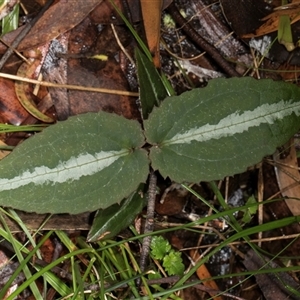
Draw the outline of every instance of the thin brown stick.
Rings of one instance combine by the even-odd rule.
[[[88,91],[93,92],[98,92],[102,93],[113,94],[129,96],[138,97],[139,93],[127,91],[117,90],[113,90],[109,89],[92,87],[88,87],[73,85],[69,85],[57,84],[49,82],[41,81],[33,79],[31,79],[14,75],[3,73],[0,72],[0,77],[15,80],[26,82],[34,84],[37,84],[41,86],[59,88],[66,88],[72,90]]]
[[[227,60],[222,57],[222,56],[216,48],[212,45],[211,45],[203,39],[180,13],[173,1],[173,3],[167,9],[175,21],[179,25],[181,26],[183,31],[190,37],[193,42],[197,44],[200,48],[207,52],[218,65],[230,76],[235,77],[239,77],[241,76]]]
[[[153,170],[150,174],[149,180],[148,197],[147,214],[144,232],[145,234],[153,232],[154,226],[154,211],[155,207],[156,191],[157,176],[155,174]],[[145,270],[147,261],[149,255],[150,247],[152,236],[147,236],[143,238],[142,247],[142,249],[140,261],[140,267],[142,274]]]

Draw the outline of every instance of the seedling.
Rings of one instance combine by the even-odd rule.
[[[150,166],[164,177],[168,177],[177,182],[194,182],[215,180],[244,171],[247,167],[260,161],[265,155],[272,154],[278,146],[283,145],[299,128],[300,120],[300,90],[296,85],[268,80],[256,80],[252,78],[237,78],[225,79],[212,79],[206,88],[189,91],[179,96],[168,97],[149,114],[149,118],[144,121],[144,131],[138,122],[105,112],[91,113],[71,117],[66,121],[57,123],[25,141],[0,162],[0,205],[31,212],[46,213],[69,213],[74,214],[108,207],[119,202],[135,190],[141,182],[146,182]]]

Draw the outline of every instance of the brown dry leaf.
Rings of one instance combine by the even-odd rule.
[[[50,263],[54,260],[53,259],[55,249],[55,245],[53,241],[54,240],[52,240],[48,238],[43,244],[40,249],[43,259],[43,260],[49,264]]]
[[[257,0],[247,0],[243,1],[239,0],[220,0],[220,5],[221,3],[223,13],[228,22],[234,31],[238,36],[242,36],[249,33],[254,32],[257,28],[263,24],[261,20],[264,17],[270,12],[266,9],[267,5],[265,1]]]
[[[105,0],[93,10],[90,15],[91,20],[95,23],[100,24],[111,24],[109,23],[118,24],[122,24],[124,23],[121,17],[115,10],[109,0]],[[130,15],[131,20],[128,21],[135,22],[141,21],[142,17],[141,18],[140,0],[127,0],[127,7],[125,8],[122,0],[115,0],[114,3],[122,12],[126,18]]]
[[[35,0],[35,2],[37,2],[40,6],[44,6],[47,2],[47,0]]]
[[[28,114],[27,112],[22,106],[16,97],[15,88],[14,82],[10,80],[2,78],[0,78],[0,117],[1,123],[7,123],[15,125],[20,125],[27,116],[28,118]]]
[[[283,81],[292,81],[296,79],[300,76],[300,70],[294,65],[287,63],[280,65],[280,68],[279,66],[278,71],[283,70],[279,74]]]
[[[101,110],[118,114],[130,119],[134,117],[132,113],[132,109],[135,104],[135,100],[130,97],[111,94],[105,94],[90,92],[70,90],[69,92],[70,114],[74,115],[87,112],[97,112]],[[95,74],[79,66],[77,67],[73,66],[68,73],[68,84],[74,84],[83,86],[102,87],[114,90],[128,89],[126,80],[121,74],[119,65],[114,60],[110,60],[105,63],[105,67],[99,72]]]
[[[261,0],[220,0],[224,14],[228,22],[236,34],[240,37],[244,37],[248,34],[251,34],[264,25],[264,21],[261,20],[268,15],[276,6],[280,5],[281,1],[267,1]],[[300,65],[299,55],[300,53],[300,48],[296,48],[292,53],[276,41],[277,32],[269,33],[269,38],[273,41],[268,53],[268,60],[275,61],[281,63],[287,62],[292,65]],[[294,39],[297,40],[297,34],[299,27],[299,21],[292,26]],[[259,38],[258,41],[264,44],[263,40]],[[275,25],[275,31],[279,28]]]
[[[203,280],[203,285],[217,291],[219,291],[219,289],[215,281],[213,280],[206,280],[212,277],[209,272],[205,265],[206,264],[202,264],[197,270],[196,272],[199,279],[202,280]],[[200,257],[200,255],[197,250],[191,250],[190,252],[190,256],[192,257],[194,261],[197,261]],[[221,296],[218,296],[214,297],[215,293],[209,293],[211,297],[213,297],[214,300],[221,300],[225,299]]]
[[[299,201],[300,193],[300,175],[298,169],[297,154],[294,145],[293,138],[283,147],[289,150],[288,155],[283,155],[284,152],[277,150],[273,157],[276,164],[275,169],[278,185],[280,189],[282,196],[287,197],[285,201],[290,210],[292,214],[296,216],[300,215],[300,199]]]
[[[267,21],[255,31],[255,33],[244,34],[242,37],[245,38],[250,38],[262,36],[278,30],[279,24],[279,19],[280,15],[283,15],[283,14],[277,14],[271,17],[268,16],[268,19],[266,16]],[[291,24],[292,24],[300,20],[300,16],[298,13],[294,13],[289,15],[291,20]],[[284,14],[285,15],[287,15],[287,13]]]
[[[107,24],[111,23],[116,24],[122,24],[124,23],[122,19],[114,9],[108,0],[105,0],[93,10],[90,15],[91,20],[95,23],[100,24]],[[127,7],[123,6],[124,0],[114,0],[114,4],[119,8],[120,8],[123,13],[127,19],[130,14],[130,21],[134,23],[138,22],[142,20],[140,2],[140,0],[127,0]],[[173,0],[163,0],[163,9],[167,7]],[[152,1],[147,1],[150,2]]]
[[[125,8],[121,0],[116,0],[114,4],[123,9],[121,9],[126,17],[131,19],[129,21],[133,22],[137,22],[143,19],[145,31],[148,44],[150,52],[153,54],[153,59],[156,67],[160,66],[159,46],[160,36],[160,32],[161,10],[169,5],[173,1],[169,0],[151,0],[153,1],[145,0],[127,0],[128,6]],[[92,21],[96,23],[106,23],[123,24],[123,21],[119,15],[115,11],[110,3],[106,0],[101,3],[90,15]],[[140,11],[142,11],[143,18],[141,16]]]
[[[265,35],[278,30],[280,16],[289,16],[292,24],[300,20],[300,3],[294,1],[294,3],[292,3],[288,6],[280,6],[275,9],[272,13],[261,19],[263,21],[267,21],[259,27],[255,32],[256,33],[251,33],[243,35],[244,38],[251,38],[260,36]]]
[[[260,269],[271,269],[268,273],[264,274],[258,274],[254,275],[259,286],[266,300],[274,300],[291,299],[295,300],[300,299],[288,290],[291,289],[299,290],[299,284],[293,280],[293,279],[287,272],[275,273],[272,272],[272,268],[280,267],[275,263],[263,256],[259,257],[251,248],[247,254],[246,258],[243,262],[248,271],[256,271]]]
[[[128,90],[128,82],[123,74],[119,64],[114,58],[114,54],[118,53],[119,49],[117,43],[115,50],[113,46],[115,39],[113,35],[107,31],[103,31],[99,37],[95,27],[92,26],[88,17],[72,30],[69,37],[69,47],[68,52],[74,54],[83,54],[81,49],[86,49],[87,52],[96,50],[96,54],[108,54],[107,62],[95,59],[85,58],[77,59],[72,57],[68,61],[68,69],[67,73],[68,79],[68,84],[95,87],[100,87],[113,90]],[[130,119],[132,118],[137,119],[140,115],[134,98],[122,95],[108,94],[70,90],[68,94],[69,108],[70,115],[74,115],[90,111],[97,112],[101,110],[118,114]]]
[[[89,230],[91,226],[91,220],[90,213],[86,213],[74,215],[66,214],[52,215],[50,219],[48,219],[49,215],[44,214],[26,213],[28,212],[17,211],[18,214],[23,223],[31,230],[37,230],[41,228],[44,230]],[[5,215],[5,221],[12,232],[13,233],[22,232],[22,230],[17,223],[7,216]],[[0,224],[0,228],[4,228],[2,224]],[[47,222],[45,223],[46,218]]]
[[[9,154],[10,154],[11,151],[0,150],[0,160]],[[5,143],[1,140],[0,141],[0,145],[1,147],[6,146],[8,145]]]
[[[143,18],[144,28],[149,49],[153,57],[154,64],[158,69],[160,66],[160,55],[159,51],[160,37],[161,13],[163,2],[162,0],[151,0],[153,1],[145,0],[140,0]]]
[[[155,207],[156,212],[161,215],[172,216],[172,215],[176,215],[182,213],[184,207],[187,201],[186,197],[181,195],[178,191],[178,190],[174,189],[169,192],[164,196],[162,200],[158,199],[157,200]]]
[[[102,0],[97,0],[75,1],[77,2],[70,1],[66,1],[62,0],[50,7],[31,30],[28,34],[20,44],[18,48],[19,51],[23,51],[28,49],[32,49],[49,41],[68,31],[81,22]]]
[[[270,18],[272,18],[278,16],[289,15],[298,14],[300,11],[300,1],[298,0],[293,0],[295,1],[291,1],[291,3],[283,5],[278,5],[280,6],[275,5],[276,7],[275,9],[274,7],[274,12],[268,15],[264,18],[262,20],[264,21]],[[291,19],[293,19],[292,17]]]

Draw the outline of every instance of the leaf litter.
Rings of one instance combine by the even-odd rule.
[[[71,5],[66,1],[59,1],[52,9],[48,11],[35,29],[24,39],[19,48],[21,50],[50,41],[58,35],[71,30],[76,32],[74,26],[80,23],[100,1],[86,1],[80,9],[78,5]],[[170,206],[163,209],[167,212],[172,209],[178,198],[182,209],[175,215],[168,216],[169,221],[188,220],[199,218],[209,213],[206,206],[199,203],[198,199],[192,196],[188,196],[179,189],[175,189],[174,193],[170,197],[171,201],[165,201]],[[24,123],[28,115],[19,105],[13,92],[13,85],[10,80],[1,79],[0,89],[5,88],[1,98],[1,108],[4,107],[1,114],[4,123],[19,124]],[[213,269],[213,274],[223,274],[226,264],[228,264],[227,272],[238,273],[244,269],[242,262],[233,252],[228,251],[226,255],[222,253],[213,257],[208,265]],[[88,60],[67,58],[67,62],[69,65],[67,68],[74,72],[74,78],[72,82],[85,84],[95,81],[95,85],[99,85],[98,72],[97,75],[90,75],[93,73],[87,65]],[[228,186],[224,182],[221,188],[224,192],[224,195],[229,195],[233,193],[241,186],[246,193],[254,192],[257,178],[257,171],[252,172],[236,176],[232,179],[228,180]],[[172,33],[164,28],[164,38],[169,41],[168,47],[181,58],[194,56],[198,56],[199,50],[188,44],[188,41],[183,40],[182,45],[178,42],[179,37],[182,33],[178,31]],[[193,242],[199,240],[199,234],[189,234],[185,231],[179,232],[168,236],[175,247],[179,245],[179,249],[196,246]],[[284,206],[280,208],[275,204],[272,208],[270,204],[268,210],[264,212],[264,218],[267,220],[275,215],[279,218],[282,218],[281,210],[288,214],[288,210]],[[89,106],[85,105],[80,109],[81,100],[84,96],[80,92],[75,101],[74,99],[71,111],[75,114],[85,111],[94,110]],[[83,41],[78,48],[74,50],[76,54],[86,54],[94,46],[92,42],[85,38],[86,32],[82,35]],[[171,76],[175,75],[176,67],[170,63],[170,56],[162,50],[163,64],[163,69]],[[255,299],[262,291],[254,288],[250,294],[238,287],[233,291],[246,299]],[[268,183],[276,178],[269,173],[266,176],[264,184],[265,188],[265,199],[275,193],[275,188]],[[205,183],[201,183],[199,186],[195,186],[196,190],[207,199],[213,199],[213,195],[209,188]],[[199,241],[201,249],[209,248],[209,244],[219,242],[218,237],[211,238],[203,236]],[[173,76],[170,80],[177,83],[177,87],[179,91],[185,89],[187,85],[187,78],[178,75],[176,81]],[[200,61],[200,66],[208,67],[215,71],[220,71],[206,58],[195,59],[192,63]],[[117,74],[117,66],[113,63],[103,70],[103,74]],[[190,72],[189,77],[197,86],[203,85],[203,80]],[[120,109],[123,106],[118,104],[118,100],[114,100],[116,104],[114,108],[108,107],[109,111],[121,114],[125,113]],[[275,253],[282,245],[273,246],[273,241],[265,242],[262,245],[268,244],[267,248],[271,253],[271,248]],[[217,220],[210,223],[211,229],[216,227],[219,231],[223,226],[221,221]],[[222,290],[227,288],[231,288],[234,282],[225,281],[218,287]],[[171,183],[162,181],[159,184],[162,190]],[[298,228],[288,229],[285,234],[291,234],[297,232]],[[76,225],[70,225],[76,228],[80,227],[81,220],[75,219]],[[106,82],[115,81],[115,77],[113,76],[102,83],[106,86]],[[123,89],[129,88],[124,79],[116,79],[124,83]],[[132,118],[132,115],[138,116],[126,108],[128,114],[128,118]],[[204,299],[208,295],[203,293],[198,295],[198,299]],[[71,109],[67,108],[61,118],[64,119]],[[215,200],[209,200],[216,207],[219,203]],[[291,248],[289,255],[295,255],[296,251]],[[99,106],[95,106],[95,111],[103,108]],[[66,15],[74,16],[74,18],[65,18]],[[131,106],[133,104],[124,104],[123,107]],[[196,21],[192,26],[198,26]],[[121,100],[121,102],[127,103],[127,100]],[[277,232],[278,235],[282,235],[282,232]],[[90,30],[95,31],[97,36],[97,29]],[[58,223],[63,224],[58,218]],[[266,233],[266,239],[270,233]],[[257,282],[262,279],[256,278]],[[191,294],[197,292],[186,292]],[[98,9],[97,14],[102,10]],[[86,77],[88,80],[81,80]],[[246,247],[245,251],[250,252]],[[195,6],[195,1],[191,4]],[[86,44],[90,47],[85,48]],[[74,67],[73,71],[70,65]],[[119,74],[116,78],[120,78]],[[252,222],[256,222],[252,218]],[[243,276],[242,274],[239,281]]]

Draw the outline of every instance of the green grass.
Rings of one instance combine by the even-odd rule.
[[[195,232],[200,235],[204,234],[217,236],[215,231],[208,232],[199,227],[210,221],[217,219],[223,220],[229,227],[225,234],[219,234],[220,242],[212,247],[200,261],[190,268],[186,267],[185,273],[174,285],[164,286],[157,284],[148,284],[149,279],[164,277],[161,264],[152,257],[147,270],[143,275],[139,268],[139,245],[145,235],[137,233],[133,226],[131,226],[131,237],[120,240],[115,239],[93,243],[86,243],[86,236],[82,235],[72,238],[64,232],[59,230],[45,232],[41,230],[31,231],[19,218],[15,211],[7,209],[1,209],[0,220],[3,228],[0,228],[0,238],[7,241],[12,245],[14,254],[10,259],[19,262],[19,266],[5,285],[0,291],[0,299],[2,299],[12,283],[22,271],[27,279],[6,299],[13,299],[28,289],[35,299],[45,299],[48,292],[53,289],[56,293],[54,299],[180,299],[178,292],[185,288],[201,284],[200,280],[190,280],[201,264],[205,264],[223,248],[229,246],[238,241],[245,243],[260,256],[262,251],[251,240],[251,235],[265,231],[271,231],[299,221],[299,217],[289,217],[284,219],[250,227],[234,217],[237,211],[244,212],[251,208],[258,208],[258,203],[252,203],[236,208],[229,208],[221,193],[214,183],[210,183],[221,208],[218,210],[205,199],[190,188],[185,186],[198,200],[203,202],[213,213],[196,221],[156,231],[151,234],[157,236],[178,230],[185,230]],[[41,247],[48,238],[55,238],[63,245],[64,251],[63,255],[52,262],[42,266],[38,264],[35,258],[42,259]],[[244,280],[257,274],[293,271],[299,271],[298,265],[273,269],[265,269],[227,274],[213,277],[214,280],[224,280],[245,276]],[[23,131],[38,131],[43,129],[44,125],[19,126],[0,124],[0,133]],[[4,215],[16,221],[26,237],[26,242],[21,244],[15,233],[11,232],[5,220]],[[151,59],[151,55],[140,38],[128,22],[128,25],[146,55]],[[141,278],[142,288],[135,283]],[[62,266],[67,269],[61,269],[61,273],[57,272]],[[37,282],[42,285],[42,289],[38,288]],[[294,291],[295,295],[299,296],[299,292]],[[274,258],[283,254],[279,252]],[[267,201],[259,203],[263,206]],[[12,17],[16,18],[16,11]],[[278,201],[283,199],[271,200]]]
[[[197,221],[153,232],[153,236],[164,235],[168,232],[185,229],[204,234],[203,230],[196,227],[217,218],[225,220],[232,228],[229,235],[226,231],[226,238],[213,248],[197,263],[182,276],[176,284],[167,288],[157,284],[148,285],[147,280],[164,277],[156,265],[157,261],[151,260],[146,273],[141,275],[138,264],[139,248],[138,244],[145,235],[138,234],[131,226],[132,237],[119,241],[113,240],[101,241],[91,244],[85,242],[86,236],[80,236],[71,239],[64,231],[50,231],[46,233],[39,231],[34,234],[25,226],[14,211],[2,211],[1,221],[4,229],[0,229],[0,236],[11,243],[16,254],[15,260],[19,260],[20,266],[0,292],[1,300],[11,283],[22,270],[27,278],[8,299],[12,299],[23,292],[24,288],[29,288],[35,299],[44,299],[50,287],[56,291],[56,299],[170,299],[180,299],[176,292],[186,287],[201,284],[199,280],[189,281],[201,264],[207,263],[212,256],[216,254],[223,248],[235,241],[243,240],[260,255],[260,251],[255,244],[251,242],[250,236],[259,232],[283,227],[299,220],[295,216],[247,228],[247,224],[231,226],[238,221],[232,217],[234,213],[258,205],[254,203],[237,208],[227,208],[223,211],[214,210],[213,214]],[[46,239],[55,237],[64,246],[65,254],[46,266],[41,266],[31,261],[33,257],[41,258],[39,251],[41,246]],[[298,270],[297,265],[269,270],[257,270],[253,272],[244,272],[236,274],[229,274],[213,277],[214,280],[224,280],[238,276],[246,276],[245,280],[256,274],[294,271]],[[19,223],[28,240],[28,244],[22,245],[7,226],[3,217],[4,212]],[[50,270],[54,267],[61,267],[62,263],[68,266],[69,281]],[[142,277],[143,290],[136,285],[136,279]],[[43,283],[44,290],[40,291],[37,287],[36,279]],[[35,244],[35,240],[38,235],[42,239]],[[189,190],[202,201],[203,199],[193,191]],[[28,245],[32,245],[34,250],[28,251]]]

